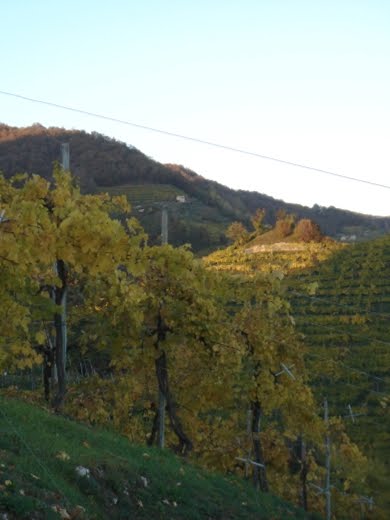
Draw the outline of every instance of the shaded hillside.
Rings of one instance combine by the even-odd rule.
[[[311,208],[287,203],[259,193],[230,189],[216,182],[207,180],[194,172],[181,166],[157,163],[135,148],[100,134],[56,128],[46,128],[38,124],[25,128],[18,128],[0,124],[0,170],[7,176],[22,172],[37,173],[47,178],[51,175],[53,162],[60,159],[60,143],[69,141],[71,152],[71,170],[79,179],[84,191],[91,192],[104,188],[133,185],[170,185],[186,194],[189,203],[197,203],[196,212],[173,208],[174,217],[171,238],[174,245],[190,242],[196,251],[223,246],[226,242],[223,232],[231,222],[237,220],[249,224],[250,215],[258,208],[266,208],[266,223],[273,224],[278,210],[283,209],[287,212],[296,214],[298,218],[310,218],[316,221],[327,235],[338,237],[344,235],[361,239],[378,236],[390,229],[390,218],[373,217],[334,208],[315,207]],[[159,204],[166,202],[164,192],[159,199],[144,207],[145,215],[137,215],[156,241],[156,219],[148,217],[148,213],[157,213],[161,209]],[[214,227],[212,234],[207,230]]]
[[[133,213],[148,232],[150,243],[159,244],[161,239],[161,216],[163,208],[167,208],[169,215],[169,228],[168,239],[171,244],[177,246],[187,243],[192,245],[194,251],[204,254],[216,248],[227,245],[225,233],[226,227],[232,222],[229,218],[221,213],[217,207],[209,205],[194,197],[188,197],[185,191],[168,184],[149,184],[137,185],[133,184],[99,188],[102,191],[114,195],[122,194],[126,195],[133,209]],[[185,197],[185,202],[177,203],[177,197]]]

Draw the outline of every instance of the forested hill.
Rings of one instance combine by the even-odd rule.
[[[139,218],[155,241],[158,236],[158,211],[162,203],[171,205],[170,240],[175,246],[189,241],[195,250],[211,249],[227,243],[223,232],[232,221],[239,220],[248,224],[250,216],[258,208],[266,209],[266,223],[275,223],[276,214],[280,209],[296,214],[298,218],[309,218],[317,222],[327,235],[339,238],[343,235],[360,239],[378,236],[390,230],[390,217],[384,218],[369,216],[338,209],[315,206],[311,208],[289,203],[255,192],[230,189],[216,182],[208,180],[183,166],[158,163],[135,148],[100,134],[57,128],[46,128],[38,124],[23,129],[0,124],[0,170],[7,176],[23,172],[36,173],[48,178],[51,174],[53,162],[60,159],[60,143],[70,142],[72,172],[80,178],[82,188],[86,193],[103,189],[126,193],[133,206],[138,206]],[[176,204],[176,196],[185,194],[187,204]]]

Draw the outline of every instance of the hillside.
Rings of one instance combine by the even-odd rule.
[[[364,306],[347,318],[333,309],[327,319],[343,318],[336,333],[346,343],[350,327],[357,325],[360,341],[370,323],[362,313],[370,302],[380,300],[388,276],[386,240],[363,243],[356,263],[354,246],[344,246],[321,235],[317,226],[305,219],[294,222],[291,215],[280,213],[273,232],[263,225],[261,210],[251,219],[256,232],[248,233],[238,222],[229,227],[229,236],[237,241],[228,251],[240,276],[214,272],[224,251],[215,252],[209,269],[185,247],[147,247],[143,231],[134,220],[123,222],[112,215],[127,209],[122,200],[82,194],[69,173],[57,168],[51,185],[38,175],[27,178],[26,182],[1,179],[1,204],[6,217],[1,220],[0,288],[4,311],[0,313],[1,379],[9,388],[20,375],[35,389],[34,372],[40,379],[39,391],[54,410],[98,428],[112,428],[135,443],[169,449],[204,469],[252,479],[257,489],[273,493],[310,511],[330,514],[323,494],[330,497],[338,518],[361,512],[370,518],[387,518],[381,508],[384,486],[379,463],[373,466],[371,454],[377,449],[379,437],[364,437],[361,444],[367,455],[346,434],[359,401],[348,401],[347,408],[333,389],[340,381],[325,369],[330,362],[340,368],[342,359],[311,360],[309,354],[332,345],[330,337],[315,350],[302,327],[314,324],[314,334],[319,327],[304,304],[297,310],[293,298],[319,295],[322,278],[316,277],[323,265],[345,252],[352,265],[352,281],[358,280],[352,301]],[[349,269],[343,267],[340,282],[336,275],[344,261],[340,256],[328,274],[330,291],[349,281]],[[24,416],[26,424],[32,424],[44,447],[51,446],[40,430],[41,422]],[[97,481],[106,474],[106,466],[92,469],[84,465]],[[378,421],[386,411],[387,399],[381,399],[376,408]],[[57,449],[54,453],[61,462],[70,461],[71,453]],[[381,381],[385,381],[388,359],[383,348]],[[237,252],[256,262],[241,266]],[[244,250],[259,238],[259,253]],[[7,474],[3,484],[5,492],[16,479]],[[67,436],[67,429],[57,427],[59,440]],[[330,352],[344,355],[346,348],[337,346]],[[183,196],[165,187],[166,197]],[[324,437],[331,437],[331,449],[324,445]],[[367,364],[369,352],[362,349],[362,358]],[[17,388],[12,395],[29,398]],[[386,448],[385,428],[379,432]],[[362,364],[357,373],[370,373]],[[366,500],[374,495],[375,509]],[[271,234],[283,241],[270,243]],[[386,318],[387,305],[379,311]],[[375,332],[386,334],[385,327]],[[337,303],[344,294],[336,294]],[[100,486],[98,496],[105,496]],[[224,271],[233,271],[225,264]]]
[[[312,384],[319,396],[326,392],[333,404],[335,413],[346,416],[350,435],[375,462],[378,479],[380,475],[388,483],[390,476],[390,417],[388,411],[390,400],[390,335],[388,326],[390,314],[390,235],[374,241],[351,246],[338,251],[324,262],[313,269],[298,273],[287,281],[289,297],[298,329],[304,334],[306,344],[309,348],[307,359],[308,366],[312,373]],[[387,502],[387,508],[390,509],[390,498],[387,488],[383,489],[383,483],[375,482],[374,487],[379,490],[382,485],[382,500]],[[309,295],[306,288],[311,283],[316,293]],[[355,420],[348,416],[349,406],[357,416]]]
[[[370,483],[375,499],[387,512],[390,508],[390,497],[388,491],[390,472],[389,459],[390,426],[388,408],[390,400],[390,336],[388,327],[390,312],[390,235],[372,241],[350,245],[345,245],[332,241],[304,243],[286,239],[272,243],[275,233],[271,231],[241,246],[235,245],[213,253],[203,260],[210,269],[251,276],[257,272],[283,272],[286,295],[291,304],[295,324],[302,334],[307,348],[306,361],[310,376],[310,383],[320,401],[326,395],[330,404],[332,414],[344,418],[350,436],[368,455],[375,470],[371,474]]]
[[[165,451],[132,445],[122,436],[86,426],[49,413],[35,406],[11,399],[2,395],[0,399],[1,413],[0,458],[0,513],[2,518],[12,519],[86,519],[184,519],[188,520],[215,519],[251,519],[320,518],[315,515],[305,514],[294,507],[270,495],[257,494],[249,483],[208,473]]]
[[[303,270],[313,268],[330,257],[337,251],[349,246],[329,239],[319,242],[304,243],[287,237],[280,239],[276,239],[272,231],[241,245],[235,244],[211,253],[203,259],[206,266],[218,271],[251,275],[259,272],[268,273],[277,271],[286,274],[301,273]]]
[[[69,131],[58,128],[46,128],[38,124],[25,128],[10,127],[3,124],[0,128],[0,170],[7,176],[22,172],[37,173],[47,178],[51,177],[53,161],[59,160],[60,143],[70,142],[72,173],[79,177],[82,188],[87,192],[102,190],[125,192],[134,204],[140,206],[135,213],[149,234],[153,244],[159,241],[159,217],[162,205],[168,205],[170,213],[170,242],[175,245],[191,243],[194,251],[208,251],[226,245],[225,230],[231,222],[237,220],[249,224],[250,215],[258,208],[266,208],[266,222],[273,225],[278,210],[283,209],[287,212],[296,214],[298,218],[310,218],[316,221],[327,235],[334,237],[342,237],[359,240],[380,236],[390,229],[390,218],[373,217],[334,208],[314,207],[310,208],[294,204],[289,204],[260,193],[230,189],[216,182],[208,180],[190,170],[178,165],[161,164],[151,159],[135,148],[96,133],[89,134],[82,131]],[[178,203],[176,197],[172,198],[172,191],[186,196],[186,203]],[[152,201],[149,193],[153,192]]]

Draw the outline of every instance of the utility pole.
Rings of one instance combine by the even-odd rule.
[[[64,372],[66,373],[67,347],[67,332],[66,313],[67,291],[67,287],[65,287],[63,291],[61,302],[62,312],[62,336],[63,356],[63,360]],[[61,143],[61,166],[64,171],[70,171],[70,148],[69,143]]]
[[[325,435],[325,455],[326,459],[325,461],[326,475],[325,486],[324,490],[326,499],[326,520],[331,520],[331,499],[330,476],[330,464],[331,460],[330,445],[329,420],[328,410],[328,406],[327,397],[324,400],[324,420],[326,432]]]
[[[55,359],[54,381],[58,384],[57,394],[53,400],[53,404],[56,408],[61,406],[66,392],[66,370],[67,348],[66,302],[67,300],[67,269],[65,263],[62,259],[56,258],[54,265],[54,271],[60,280],[61,285],[52,287],[52,298],[58,309],[54,315],[55,339],[55,351],[54,353]],[[69,143],[61,143],[61,168],[65,171],[69,171]]]
[[[63,170],[68,171],[70,170],[70,150],[69,143],[62,143],[61,146],[61,166]]]
[[[251,457],[252,447],[252,409],[249,407],[247,411],[247,437],[248,443],[247,460],[245,463],[245,478],[248,479],[249,477],[249,469],[250,465],[249,461]]]
[[[158,448],[164,448],[165,444],[165,420],[166,402],[166,398],[165,394],[159,386],[158,418],[159,416],[158,429]],[[161,237],[162,245],[168,245],[168,215],[167,208],[163,207],[162,211],[161,222]]]
[[[161,237],[162,245],[164,245],[168,244],[168,212],[166,207],[163,207],[162,211],[161,224]]]

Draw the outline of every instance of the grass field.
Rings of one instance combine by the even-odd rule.
[[[273,496],[256,493],[250,483],[206,472],[188,463],[170,452],[133,445],[125,438],[116,434],[89,427],[50,413],[38,407],[1,395],[0,400],[0,510],[1,518],[14,519],[170,519],[192,520],[287,519],[320,518],[313,515],[307,515]]]

